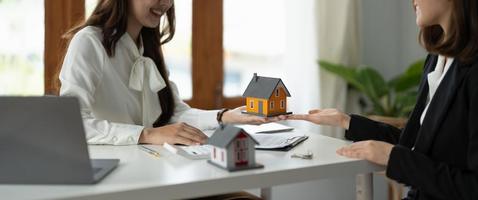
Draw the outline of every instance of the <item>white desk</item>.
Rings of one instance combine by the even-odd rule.
[[[95,185],[0,185],[0,199],[134,199],[170,199],[187,198],[232,192],[248,189],[262,188],[263,195],[267,196],[271,186],[315,180],[320,179],[371,173],[384,170],[384,168],[362,160],[349,159],[339,156],[335,153],[336,149],[349,143],[348,142],[312,133],[306,133],[310,138],[289,152],[257,151],[257,161],[265,165],[263,169],[235,172],[228,172],[210,165],[204,160],[191,160],[170,153],[164,149],[160,151],[161,157],[157,158],[141,150],[136,146],[90,146],[90,153],[93,158],[121,158],[120,166],[101,182]],[[289,158],[292,153],[304,153],[310,149],[314,154],[314,159],[308,160]],[[366,189],[371,191],[371,183],[367,183]]]

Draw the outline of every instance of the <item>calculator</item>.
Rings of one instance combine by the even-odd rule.
[[[176,154],[180,155],[189,159],[197,160],[204,159],[209,159],[210,157],[210,153],[212,146],[210,145],[201,145],[187,146],[171,145],[167,143],[163,143],[164,148],[173,153]]]

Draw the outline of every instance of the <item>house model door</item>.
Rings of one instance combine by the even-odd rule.
[[[258,112],[259,114],[263,114],[263,101],[258,101]]]
[[[235,142],[235,157],[235,165],[237,166],[241,166],[248,165],[248,139],[246,135],[242,133],[238,135]]]

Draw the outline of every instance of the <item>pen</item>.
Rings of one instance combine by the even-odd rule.
[[[156,157],[160,157],[160,153],[150,148],[140,145],[140,147],[139,145],[140,149]]]

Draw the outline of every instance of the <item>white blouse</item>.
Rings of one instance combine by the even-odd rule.
[[[444,77],[452,64],[453,64],[454,58],[447,58],[441,55],[439,55],[438,59],[437,64],[434,71],[429,73],[427,76],[427,78],[429,89],[429,93],[427,99],[427,104],[420,118],[420,125],[422,125],[427,112],[430,104],[433,98],[435,93]]]
[[[61,87],[60,96],[75,96],[79,98],[88,144],[103,144],[128,145],[137,144],[142,130],[146,127],[150,127],[162,112],[156,92],[166,87],[165,81],[161,76],[152,59],[142,56],[144,51],[142,43],[147,41],[141,41],[139,49],[129,34],[125,33],[116,44],[114,57],[108,56],[102,44],[102,32],[100,28],[89,26],[76,33],[69,45],[60,74]],[[208,111],[191,108],[180,99],[176,85],[170,81],[170,85],[175,103],[175,111],[170,122],[185,122],[202,130],[213,129],[217,126],[216,115],[218,111]]]

